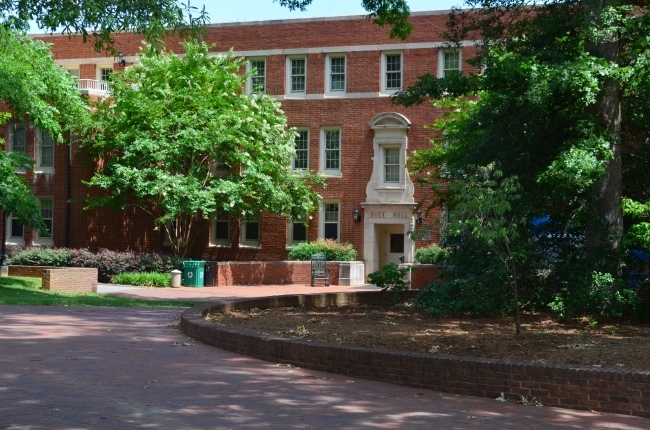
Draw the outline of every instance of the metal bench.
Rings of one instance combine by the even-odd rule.
[[[325,254],[312,254],[311,257],[311,286],[314,287],[316,279],[325,279],[325,286],[329,286],[330,284],[331,269],[327,267],[326,263],[327,263]]]

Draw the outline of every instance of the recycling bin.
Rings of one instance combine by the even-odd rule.
[[[218,261],[207,261],[205,265],[205,273],[204,284],[206,287],[215,286],[217,285],[216,281],[217,281]]]
[[[188,260],[183,262],[183,282],[186,287],[195,287],[199,288],[204,286],[204,267],[206,262],[202,260]]]

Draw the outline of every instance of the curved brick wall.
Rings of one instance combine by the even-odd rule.
[[[210,323],[202,317],[209,312],[241,309],[297,306],[301,305],[321,307],[335,305],[379,304],[391,299],[377,292],[359,292],[267,297],[234,301],[196,307],[182,312],[181,327],[186,334],[202,342],[227,350],[275,362],[290,363],[299,367],[459,394],[495,398],[502,393],[518,399],[521,395],[537,397],[545,406],[551,406],[650,417],[650,372],[630,370],[543,364],[402,352],[319,343],[293,339],[279,338],[234,329]]]

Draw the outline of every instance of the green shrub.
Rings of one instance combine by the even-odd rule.
[[[401,292],[410,290],[411,281],[405,281],[404,278],[409,272],[409,268],[405,267],[400,268],[399,266],[394,263],[390,263],[382,267],[381,271],[374,272],[369,274],[368,277],[370,283],[375,285],[380,288],[382,292],[387,291],[393,292],[396,299],[398,299]]]
[[[171,273],[143,272],[137,272],[135,273],[123,273],[115,275],[111,278],[111,283],[117,284],[130,285],[153,287],[169,287],[171,284]]]
[[[341,244],[331,240],[318,239],[317,241],[309,243],[303,243],[290,247],[288,258],[295,261],[309,261],[312,254],[325,254],[327,261],[356,261],[357,252],[350,243]]]
[[[41,248],[39,247],[34,247],[21,250],[10,257],[9,264],[14,265],[41,266],[46,266],[65,267],[69,265],[70,253],[68,249]]]
[[[424,264],[432,264],[443,265],[448,264],[448,262],[450,255],[449,251],[434,244],[434,245],[416,250],[414,256],[415,261]]]

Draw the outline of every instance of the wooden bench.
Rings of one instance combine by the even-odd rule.
[[[311,257],[311,286],[314,287],[316,279],[325,279],[325,286],[329,286],[330,284],[331,269],[326,266],[327,261],[325,254],[312,254]]]

